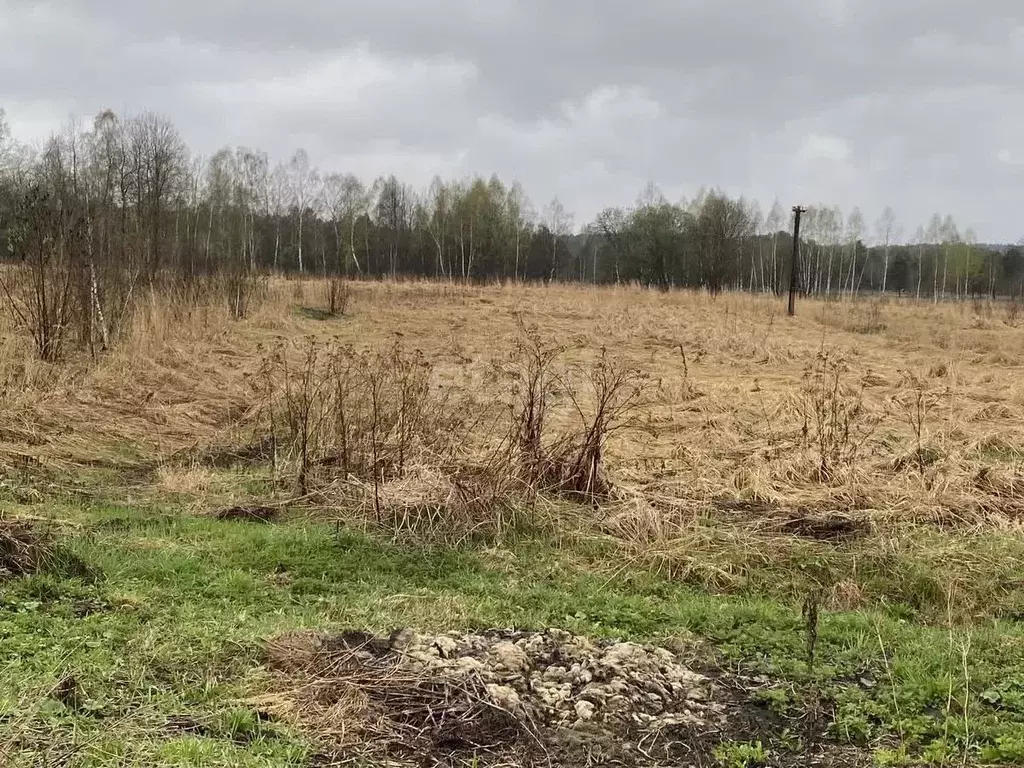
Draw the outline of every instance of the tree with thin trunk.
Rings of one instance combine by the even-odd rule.
[[[310,205],[316,184],[316,173],[310,166],[308,154],[305,150],[300,148],[293,155],[288,166],[291,197],[291,201],[297,212],[297,264],[300,275],[304,272],[303,244],[303,228],[307,207]]]
[[[570,234],[573,220],[572,215],[566,212],[563,205],[556,196],[545,209],[545,221],[551,237],[551,259],[548,279],[550,281],[555,279],[557,268],[557,252],[559,242]]]
[[[274,170],[268,179],[268,186],[267,191],[268,205],[274,224],[274,247],[272,263],[273,269],[277,270],[280,264],[281,224],[288,210],[290,194],[289,168],[285,165],[280,163],[275,166]]]
[[[778,241],[780,232],[784,219],[784,212],[780,202],[777,198],[773,203],[766,220],[765,228],[771,237],[771,286],[774,293],[778,295],[780,291],[779,280],[778,249]]]
[[[453,191],[438,175],[433,180],[427,193],[425,203],[427,210],[425,218],[426,228],[429,233],[434,244],[436,257],[435,276],[441,278],[447,277],[451,278],[450,268],[446,266],[447,239],[453,207]]]
[[[944,297],[947,292],[947,281],[949,260],[949,256],[954,244],[959,241],[959,234],[952,215],[947,214],[941,225],[941,237],[943,257],[942,292]]]
[[[926,235],[927,242],[932,246],[933,265],[933,303],[937,303],[939,298],[938,283],[939,249],[942,236],[943,224],[941,216],[936,212],[930,219]]]
[[[887,281],[889,270],[891,246],[894,240],[899,237],[899,233],[895,213],[891,207],[886,206],[876,225],[878,239],[883,247],[883,261],[881,289],[884,296],[887,288]]]
[[[855,279],[858,249],[864,232],[864,219],[859,207],[854,207],[847,221],[846,232],[846,238],[850,262],[847,276],[846,289],[849,296],[853,296],[855,292]]]
[[[917,274],[916,299],[920,301],[921,295],[921,290],[924,267],[924,249],[927,238],[924,227],[919,225],[914,240],[917,246]]]
[[[522,260],[522,246],[524,233],[528,233],[532,214],[529,201],[520,183],[516,180],[509,189],[506,200],[507,214],[510,226],[514,229],[514,254],[512,275],[514,283],[520,280],[520,267]]]

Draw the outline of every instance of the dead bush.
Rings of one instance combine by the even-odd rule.
[[[223,296],[227,302],[229,311],[232,317],[237,320],[245,318],[259,302],[265,299],[268,291],[268,282],[266,278],[246,269],[231,270],[220,279],[219,286]]]
[[[900,380],[897,393],[891,401],[897,411],[913,433],[915,442],[912,454],[908,457],[901,458],[897,463],[896,470],[912,464],[918,469],[919,474],[924,475],[926,467],[938,460],[938,452],[926,446],[928,417],[937,402],[924,377],[912,371],[900,371]]]
[[[350,346],[308,340],[302,345],[295,361],[293,351],[283,344],[265,355],[258,380],[262,395],[263,422],[272,443],[276,468],[292,471],[301,494],[308,493],[315,479],[354,478],[379,483],[399,476],[419,453],[449,454],[453,445],[452,418],[441,399],[430,390],[431,366],[418,351],[407,352],[398,341],[384,349],[361,352]]]
[[[599,358],[589,369],[577,368],[571,374],[562,376],[564,390],[579,420],[576,430],[568,432],[557,439],[547,453],[545,471],[541,474],[542,486],[564,495],[591,502],[611,497],[612,486],[604,470],[603,454],[607,439],[616,432],[637,426],[631,417],[642,403],[649,380],[647,376],[634,368],[615,363],[608,357],[606,349],[602,348]]]
[[[43,571],[54,570],[66,571],[69,575],[87,576],[88,570],[84,563],[58,545],[49,534],[33,521],[0,516],[0,578],[23,576]]]
[[[346,314],[351,298],[351,290],[348,283],[339,277],[334,277],[329,280],[327,287],[327,309],[330,315],[335,316],[342,316]]]
[[[847,384],[849,368],[843,359],[826,350],[821,350],[805,371],[797,408],[801,421],[800,443],[804,451],[812,457],[814,480],[827,483],[837,480],[840,472],[854,468],[860,452],[878,425],[879,418],[864,409],[863,384],[858,388]]]
[[[74,282],[81,269],[75,269],[81,235],[81,222],[63,210],[56,199],[40,187],[33,187],[20,201],[16,219],[7,231],[9,247],[22,263],[0,273],[0,290],[16,324],[30,332],[39,358],[52,363],[62,357],[81,308]]]
[[[521,325],[521,334],[514,347],[509,361],[503,371],[511,389],[513,401],[513,426],[520,464],[528,477],[538,474],[544,462],[544,449],[542,443],[550,399],[556,390],[557,380],[555,363],[566,350],[564,346],[546,343],[536,329],[528,329]]]
[[[62,359],[75,341],[93,353],[108,348],[121,329],[127,326],[136,299],[141,270],[128,264],[96,259],[88,212],[76,202],[65,200],[61,189],[49,189],[42,183],[28,189],[18,202],[16,213],[5,232],[9,249],[17,261],[0,272],[0,296],[18,327],[31,335],[37,356],[48,363]],[[149,283],[154,284],[157,276],[151,275]]]
[[[536,332],[527,330],[515,349],[507,370],[513,390],[513,431],[517,443],[520,474],[525,485],[536,491],[559,494],[577,500],[595,503],[612,495],[612,486],[606,474],[603,461],[604,448],[610,434],[635,425],[631,417],[642,403],[649,381],[647,376],[633,367],[613,362],[603,347],[597,360],[590,366],[560,366],[560,357],[567,350],[559,345],[545,344]],[[578,423],[549,436],[548,417],[549,401],[555,393],[565,396]]]
[[[18,520],[0,520],[0,577],[12,575],[16,576],[29,574],[42,570],[44,565],[52,556],[52,544],[29,524]]]

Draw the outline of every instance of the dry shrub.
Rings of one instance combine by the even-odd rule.
[[[265,301],[268,291],[268,282],[266,277],[247,270],[233,270],[218,279],[217,284],[219,289],[226,300],[231,316],[237,320],[247,317],[259,302]]]
[[[572,499],[594,503],[612,497],[612,485],[606,474],[603,460],[604,448],[609,437],[616,432],[637,426],[633,416],[644,401],[650,378],[634,367],[613,361],[603,347],[596,361],[590,366],[558,366],[566,347],[544,343],[536,329],[526,329],[505,369],[513,394],[513,425],[519,456],[519,471],[525,484],[536,491],[558,494]],[[571,404],[574,426],[560,430],[554,437],[548,437],[550,400],[557,392]]]
[[[261,395],[260,421],[269,441],[276,471],[292,479],[303,496],[315,493],[332,505],[337,504],[364,520],[369,519],[395,536],[410,534],[457,540],[480,533],[501,533],[510,523],[509,500],[516,495],[510,473],[507,440],[487,448],[486,424],[493,411],[453,398],[453,390],[438,391],[431,385],[433,368],[419,351],[407,351],[398,341],[378,350],[358,351],[350,346],[308,339],[292,361],[291,349],[281,345],[265,356],[258,381]]]
[[[555,391],[556,381],[555,363],[565,350],[564,346],[547,344],[535,329],[527,329],[521,325],[523,331],[513,350],[511,359],[503,371],[512,385],[518,446],[521,463],[529,475],[532,467],[540,467],[544,459],[544,451],[542,443],[550,400]]]
[[[330,315],[335,316],[342,316],[346,314],[349,305],[352,297],[351,290],[347,281],[337,277],[329,279],[327,286],[327,310]]]
[[[0,578],[27,575],[47,570],[63,569],[74,575],[85,575],[87,570],[84,564],[57,544],[48,532],[42,529],[36,521],[16,518],[5,518],[0,513]]]
[[[299,349],[281,344],[265,355],[258,381],[260,394],[259,421],[271,448],[275,469],[294,480],[302,496],[313,494],[359,519],[369,520],[395,537],[410,535],[453,542],[479,535],[500,535],[519,518],[510,502],[520,496],[518,479],[511,471],[509,438],[490,439],[486,424],[495,422],[491,407],[456,398],[454,388],[439,390],[432,386],[433,368],[419,350],[409,351],[396,341],[376,350],[358,351],[349,345],[308,339]]]
[[[579,420],[577,430],[564,435],[547,454],[547,470],[541,477],[548,477],[548,486],[563,494],[589,501],[611,497],[612,487],[603,468],[603,454],[606,441],[616,432],[637,426],[632,417],[643,402],[649,378],[633,367],[620,365],[609,358],[606,349],[602,348],[599,358],[590,368],[579,372],[575,379],[582,382],[581,386],[574,385],[572,376],[563,377],[565,391]]]
[[[71,277],[73,271],[60,264],[54,264],[47,258],[32,266],[17,266],[7,269],[0,278],[0,290],[17,327],[27,330],[31,335],[37,356],[48,363],[62,359],[74,324],[75,298]]]
[[[915,443],[912,454],[908,457],[902,457],[897,460],[895,467],[897,471],[908,465],[914,465],[923,477],[926,467],[938,460],[938,452],[926,445],[928,435],[927,430],[928,416],[938,402],[927,384],[926,378],[912,371],[904,370],[900,372],[900,380],[896,395],[890,401],[914,435]]]
[[[430,387],[431,366],[419,351],[407,352],[398,341],[379,351],[360,352],[347,345],[320,342],[310,337],[299,350],[298,361],[293,361],[286,345],[280,345],[264,357],[258,381],[263,397],[263,418],[281,468],[292,468],[301,493],[308,493],[315,473],[379,481],[400,476],[415,453],[432,449],[442,452],[448,449],[445,431],[445,409]]]
[[[270,441],[276,469],[293,480],[302,496],[315,492],[338,501],[363,519],[370,519],[396,536],[410,534],[457,539],[478,535],[499,535],[516,526],[539,492],[596,503],[613,495],[602,459],[607,439],[615,432],[634,425],[632,415],[641,402],[648,378],[632,368],[614,363],[604,350],[592,365],[563,365],[564,346],[549,346],[533,331],[524,334],[506,365],[498,367],[498,387],[508,387],[511,407],[504,420],[492,406],[455,398],[456,389],[432,387],[434,368],[418,350],[408,352],[400,342],[362,352],[343,344],[309,339],[299,347],[280,345],[265,354],[258,380],[260,428]],[[548,418],[555,393],[561,398],[558,428]]]
[[[42,570],[45,564],[52,556],[52,545],[29,524],[18,520],[0,520],[0,577],[7,575],[25,575]]]
[[[863,303],[857,303],[851,313],[851,320],[847,325],[847,330],[863,334],[873,334],[882,332],[888,327],[884,316],[882,300],[870,300]]]
[[[1021,301],[1020,297],[1015,295],[1006,303],[1006,323],[1012,327],[1017,327],[1020,320],[1021,312]]]
[[[223,273],[200,275],[169,271],[145,271],[129,258],[127,263],[111,259],[98,264],[95,260],[83,210],[65,211],[49,193],[33,188],[20,202],[18,212],[7,233],[10,247],[21,260],[0,270],[0,299],[18,327],[32,337],[37,357],[50,363],[63,359],[75,343],[92,353],[110,348],[128,326],[138,305],[148,296],[159,295],[171,310],[171,317],[187,315],[189,309],[208,305],[212,298],[222,299],[235,319],[246,316],[254,302],[266,295],[267,281],[243,263],[229,266]]]
[[[800,396],[797,406],[801,421],[800,441],[804,452],[812,457],[812,477],[819,482],[829,483],[837,481],[841,472],[854,469],[859,454],[879,423],[879,419],[864,408],[864,386],[856,387],[848,385],[849,366],[842,358],[827,350],[821,350],[804,373]]]

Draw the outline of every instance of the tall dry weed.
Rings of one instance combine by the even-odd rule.
[[[798,410],[801,422],[800,439],[802,450],[812,458],[812,477],[819,482],[832,483],[838,480],[843,472],[853,469],[865,445],[877,427],[880,419],[865,408],[864,384],[857,385],[850,383],[850,368],[845,360],[831,351],[822,348],[805,370],[798,402]]]
[[[522,333],[504,370],[513,395],[513,429],[518,450],[519,471],[526,486],[542,492],[553,493],[594,504],[612,495],[612,485],[606,473],[604,450],[609,437],[618,431],[638,426],[634,416],[650,389],[650,378],[635,367],[612,359],[604,347],[591,365],[566,365],[561,358],[568,349],[563,345],[545,342],[536,329],[521,327]],[[549,417],[550,401],[555,394],[561,395],[571,408],[570,425],[554,430]]]

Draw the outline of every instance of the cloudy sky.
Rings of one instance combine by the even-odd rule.
[[[30,141],[43,138],[73,115],[87,119],[103,108],[129,113],[148,108],[170,116],[192,149],[206,154],[224,145],[251,145],[281,160],[301,145],[321,169],[351,171],[367,179],[391,171],[420,188],[432,178],[497,173],[507,181],[520,180],[538,208],[557,195],[582,224],[605,205],[629,205],[649,180],[675,200],[707,184],[760,200],[860,206],[870,222],[890,204],[909,234],[935,211],[952,213],[962,229],[972,225],[983,241],[1012,241],[1024,236],[1024,8],[1020,0],[428,0],[176,0],[0,0],[0,100],[16,137]]]

